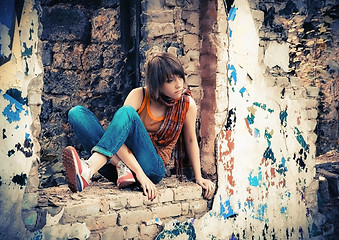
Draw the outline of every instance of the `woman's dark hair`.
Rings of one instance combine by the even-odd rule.
[[[171,54],[164,52],[166,53],[161,53],[157,54],[150,59],[147,64],[146,69],[146,85],[150,95],[154,99],[159,99],[159,92],[161,87],[165,81],[175,75],[179,76],[181,78],[185,81],[185,77],[184,70],[181,64],[178,59]]]

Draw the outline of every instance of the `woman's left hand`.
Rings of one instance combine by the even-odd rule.
[[[198,184],[205,190],[204,198],[209,199],[211,198],[213,193],[214,193],[215,189],[215,184],[211,181],[207,179],[201,178],[199,179],[197,179],[196,182]]]

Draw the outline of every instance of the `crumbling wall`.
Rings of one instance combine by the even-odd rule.
[[[121,20],[122,15],[119,1],[78,1],[66,3],[65,1],[47,1],[41,0],[42,11],[41,22],[42,59],[45,72],[44,76],[43,103],[40,118],[42,129],[40,140],[42,148],[41,158],[42,162],[40,171],[42,175],[41,186],[46,187],[65,184],[65,178],[63,174],[63,169],[60,159],[62,149],[68,145],[75,146],[84,157],[86,155],[67,122],[67,113],[70,108],[77,105],[82,105],[90,109],[98,118],[104,128],[108,125],[117,109],[122,105],[125,98],[134,85],[134,70],[131,66],[130,59],[133,54],[132,35],[133,37],[129,18],[122,27]],[[134,11],[127,6],[123,11]],[[123,29],[125,35],[122,36]]]
[[[12,1],[7,1],[6,10],[6,20],[13,21],[13,31],[11,32],[6,26],[1,24],[1,53],[8,53],[8,61],[0,66],[0,114],[1,130],[0,163],[1,167],[0,172],[0,239],[27,239],[31,234],[25,227],[31,225],[38,215],[37,211],[30,211],[29,215],[25,215],[25,210],[37,206],[38,201],[37,190],[39,181],[37,168],[39,163],[39,144],[37,140],[40,130],[39,114],[40,112],[43,70],[41,60],[38,54],[39,49],[38,30],[39,23],[38,14],[39,6],[33,1],[23,1],[23,6]],[[8,42],[2,40],[5,38],[13,38],[11,47]]]

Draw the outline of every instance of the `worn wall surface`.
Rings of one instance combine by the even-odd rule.
[[[227,66],[229,75],[223,81],[227,82],[228,112],[224,125],[218,137],[217,148],[218,180],[218,190],[215,196],[212,210],[202,218],[194,222],[200,239],[301,239],[317,235],[317,228],[312,219],[312,213],[316,213],[316,196],[317,182],[312,180],[315,174],[314,164],[315,150],[315,141],[314,130],[316,123],[317,102],[316,98],[317,88],[300,85],[298,77],[290,77],[286,74],[289,70],[289,44],[282,41],[278,43],[277,38],[262,38],[269,33],[262,28],[264,18],[264,12],[254,8],[245,0],[236,0],[228,15],[229,57]],[[281,74],[277,75],[271,72],[274,67],[279,68]],[[223,5],[219,2],[219,7]]]
[[[37,170],[37,166],[39,145],[35,138],[39,132],[40,127],[38,119],[39,109],[41,102],[42,74],[43,73],[41,61],[37,54],[39,46],[38,41],[38,28],[39,24],[38,15],[38,8],[33,1],[25,1],[21,12],[16,16],[13,11],[14,30],[12,35],[2,24],[1,29],[1,40],[7,35],[13,39],[10,60],[0,66],[0,108],[1,112],[0,116],[1,128],[0,163],[1,167],[0,172],[0,239],[20,239],[25,238],[27,231],[24,224],[29,224],[28,222],[24,223],[21,212],[24,207],[25,209],[24,192],[27,186],[32,190],[37,188],[38,183]],[[1,49],[8,48],[8,42],[1,41]],[[35,191],[35,202],[37,205],[37,195]],[[30,173],[33,168],[33,174]]]

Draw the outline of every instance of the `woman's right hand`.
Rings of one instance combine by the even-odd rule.
[[[157,193],[156,186],[145,174],[144,172],[141,172],[136,174],[136,177],[139,182],[140,183],[143,190],[144,195],[148,197],[149,200],[153,201],[156,197]]]

